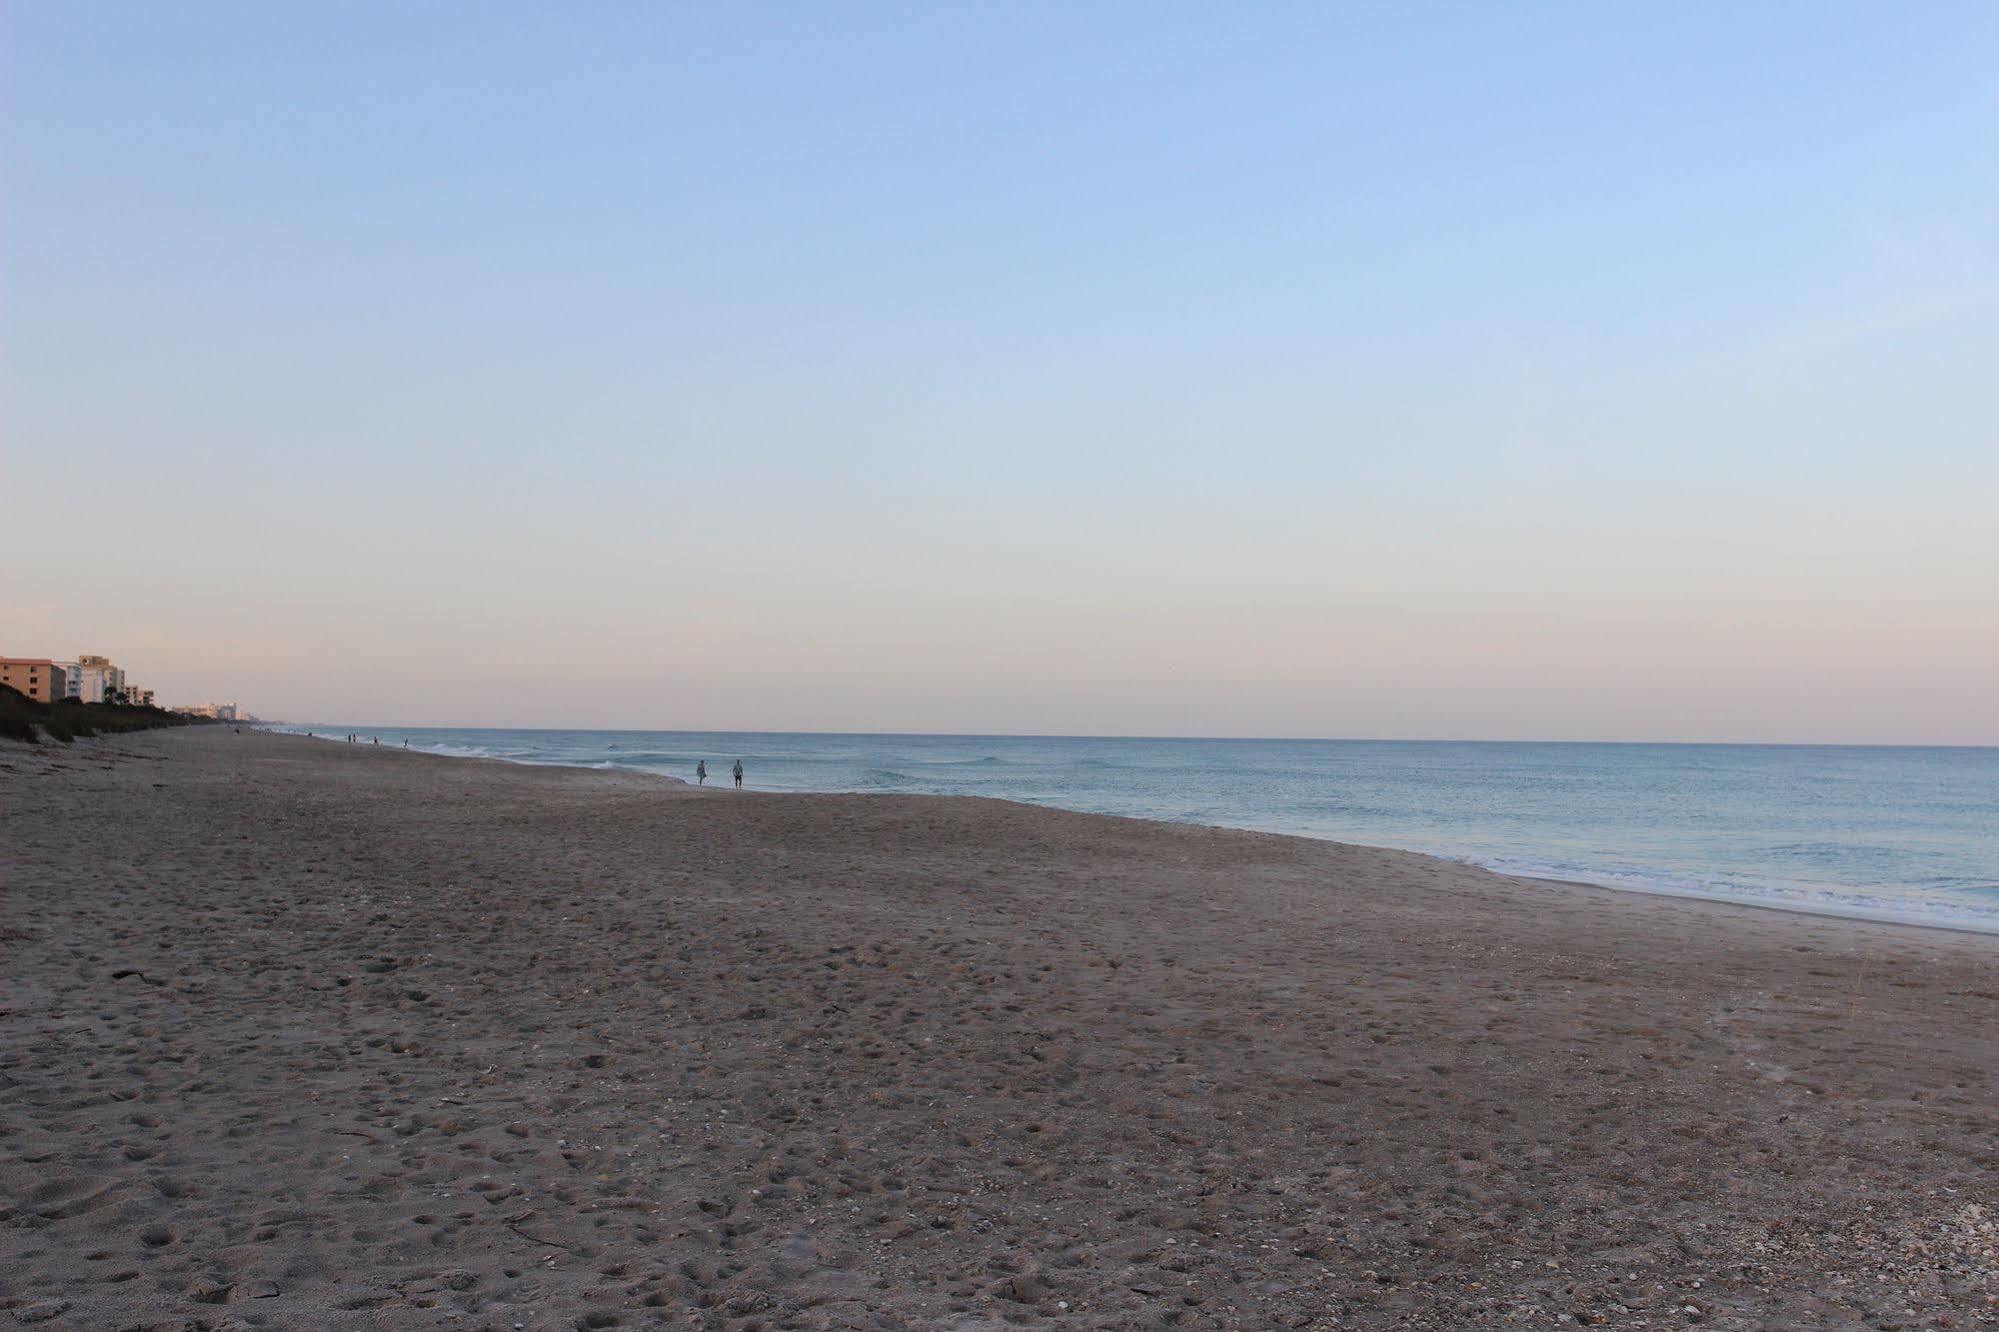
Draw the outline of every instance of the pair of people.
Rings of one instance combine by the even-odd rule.
[[[739,789],[743,787],[744,771],[743,762],[739,759],[734,763],[732,773],[735,787]],[[704,785],[707,775],[707,770],[705,760],[699,760],[696,766],[697,784]]]

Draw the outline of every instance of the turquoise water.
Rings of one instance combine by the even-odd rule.
[[[1999,931],[1999,749],[1787,746],[1132,739],[370,728],[330,725],[287,729],[363,734],[433,752],[530,762],[620,768],[692,779],[696,761],[706,758],[714,785],[742,758],[750,786],[760,790],[902,792],[989,796],[1085,811],[1281,832],[1429,852],[1511,873],[1588,881],[1614,887]]]

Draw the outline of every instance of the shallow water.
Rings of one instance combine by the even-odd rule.
[[[365,735],[431,752],[655,772],[692,780],[697,760],[707,759],[711,784],[726,784],[729,765],[741,757],[752,788],[788,791],[877,791],[991,796],[1086,811],[1300,834],[1449,855],[1510,873],[1580,880],[1633,889],[1999,931],[1999,748],[1981,748],[1136,739],[369,728],[341,724],[281,728]]]

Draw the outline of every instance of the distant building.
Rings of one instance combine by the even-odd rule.
[[[225,703],[208,702],[194,705],[184,705],[176,707],[174,711],[185,715],[231,722],[239,720],[237,704],[233,702]]]
[[[84,654],[77,659],[78,665],[87,669],[95,669],[104,671],[108,688],[122,691],[125,686],[125,670],[114,665],[107,657]]]
[[[48,659],[0,657],[0,684],[15,689],[36,702],[49,703],[62,699],[67,693],[67,675],[61,664]]]
[[[86,703],[103,703],[108,696],[124,691],[125,686],[125,672],[111,663],[106,657],[85,654],[80,656],[74,663],[66,663],[68,676],[66,695]]]
[[[129,682],[125,671],[103,656],[85,654],[74,661],[0,657],[0,684],[8,685],[38,701],[53,702],[70,699],[86,703],[101,703],[114,699],[135,705],[152,706],[155,691],[139,689]]]

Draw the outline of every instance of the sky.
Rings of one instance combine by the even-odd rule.
[[[0,4],[0,654],[108,654],[169,703],[231,698],[267,717],[353,723],[852,731],[1999,744],[1999,8],[1988,3],[1065,5]]]

